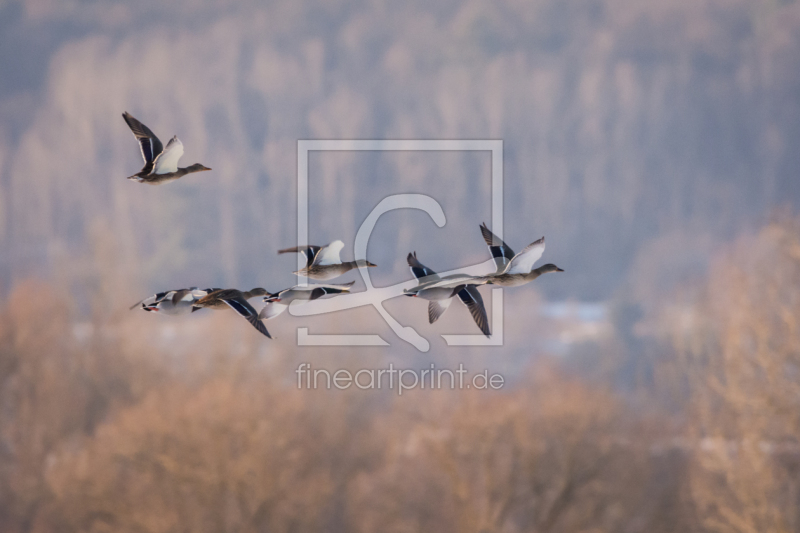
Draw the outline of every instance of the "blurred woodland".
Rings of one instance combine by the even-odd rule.
[[[192,0],[123,2],[0,0],[0,532],[385,532],[800,533],[800,179],[800,3],[789,0],[535,0],[408,2],[214,1]],[[341,138],[504,139],[505,240],[517,250],[544,234],[549,244],[544,257],[567,271],[505,294],[504,347],[448,349],[439,338],[427,356],[393,345],[390,349],[298,348],[294,335],[300,319],[284,315],[269,325],[277,340],[266,341],[234,313],[204,311],[180,318],[128,310],[128,305],[156,291],[194,285],[278,290],[293,285],[295,264],[274,252],[296,242],[296,140]],[[389,213],[377,225],[368,252],[376,287],[410,279],[404,256],[414,249],[431,268],[443,270],[488,259],[477,225],[490,219],[489,157],[482,153],[314,153],[309,162],[312,242],[352,241],[359,224],[382,197],[395,192],[429,193],[443,205],[448,224],[439,230],[421,213]],[[301,362],[331,369],[383,367],[389,361],[406,368],[465,366],[502,372],[508,384],[501,391],[417,390],[409,392],[297,390],[294,371]],[[136,145],[119,114],[127,109],[165,140],[177,133],[187,148],[182,164],[202,162],[215,170],[155,188],[124,181],[142,165]],[[460,304],[432,328],[420,307],[394,300],[386,308],[424,334],[475,332]],[[369,308],[314,318],[310,332],[388,331]],[[607,313],[602,322],[565,325],[545,312],[553,301],[595,302]],[[560,338],[557,350],[539,339]]]
[[[7,300],[0,322],[0,419],[0,530],[7,532],[333,531],[628,532],[786,532],[799,530],[800,410],[800,219],[785,216],[717,251],[708,277],[665,302],[649,335],[650,377],[625,391],[608,385],[627,362],[618,357],[620,340],[615,337],[594,348],[606,367],[591,376],[571,359],[538,358],[504,391],[415,390],[401,397],[391,392],[298,390],[293,378],[299,355],[284,350],[264,358],[259,335],[244,336],[232,325],[237,317],[205,323],[202,334],[178,340],[183,350],[157,349],[142,332],[145,321],[121,315],[93,320],[104,333],[78,340],[69,332],[73,312],[60,289],[34,281],[20,284]],[[339,356],[354,368],[375,363],[374,353],[359,358]]]

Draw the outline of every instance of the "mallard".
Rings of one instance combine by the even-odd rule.
[[[338,294],[350,291],[350,287],[355,283],[354,281],[347,284],[337,285],[318,285],[296,286],[274,293],[266,295],[263,300],[266,304],[259,313],[259,318],[265,320],[273,318],[279,315],[286,310],[293,301],[311,301],[329,294]]]
[[[122,116],[132,131],[140,146],[145,165],[139,172],[127,178],[141,183],[158,184],[177,179],[187,174],[203,171],[207,171],[212,169],[198,163],[184,168],[178,168],[178,162],[184,152],[183,145],[176,135],[170,140],[165,149],[155,134],[147,127],[127,112],[124,112]]]
[[[187,289],[174,290],[162,292],[142,300],[130,307],[131,310],[137,307],[149,312],[157,312],[168,315],[178,315],[192,313],[194,303],[208,294],[219,289],[212,288],[200,290],[196,287],[192,287]]]
[[[497,268],[495,273],[485,276],[476,277],[475,281],[479,283],[493,284],[508,287],[520,286],[534,280],[543,274],[553,272],[563,272],[562,269],[553,264],[547,264],[535,269],[532,268],[534,263],[541,258],[545,248],[545,241],[544,237],[535,241],[529,245],[518,254],[514,254],[513,250],[489,230],[484,222],[480,227],[483,237],[495,261]]]
[[[545,246],[545,241],[544,237],[528,245],[522,252],[515,254],[511,248],[489,230],[484,223],[480,227],[484,239],[496,264],[496,271],[491,274],[480,276],[473,276],[465,274],[456,274],[440,279],[433,279],[420,284],[427,290],[452,288],[459,284],[472,285],[493,284],[508,287],[513,287],[523,285],[537,278],[543,274],[551,272],[563,272],[564,270],[553,264],[547,264],[535,269],[531,267],[542,256]]]
[[[407,261],[412,273],[418,280],[420,284],[414,288],[405,290],[405,295],[422,298],[428,301],[428,311],[429,323],[434,323],[446,310],[452,301],[453,297],[457,295],[468,308],[476,324],[487,338],[491,335],[486,312],[483,300],[475,284],[465,282],[463,276],[456,274],[442,278],[433,271],[418,261],[416,252],[408,254]],[[455,285],[436,286],[433,282],[455,280]]]
[[[266,290],[262,288],[257,288],[245,292],[235,289],[220,289],[212,292],[200,299],[194,302],[192,312],[203,308],[218,309],[225,309],[229,307],[248,320],[256,329],[267,337],[272,338],[262,321],[259,318],[258,313],[255,309],[247,300],[250,298],[267,294]]]
[[[373,267],[378,266],[364,259],[342,262],[340,258],[340,252],[345,244],[340,240],[336,240],[326,246],[307,245],[283,249],[278,251],[279,254],[288,253],[303,253],[307,259],[306,267],[293,273],[319,280],[327,280],[335,278],[353,269],[363,267]]]

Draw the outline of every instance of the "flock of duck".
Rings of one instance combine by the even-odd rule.
[[[406,296],[421,298],[428,301],[428,317],[431,324],[440,318],[456,296],[466,305],[479,329],[487,337],[491,335],[485,308],[478,286],[491,285],[514,287],[526,284],[546,273],[564,271],[552,263],[533,269],[545,250],[544,236],[516,253],[482,223],[480,230],[496,265],[495,273],[479,276],[457,274],[441,277],[418,260],[415,252],[407,254],[407,262],[418,283],[414,288],[404,290]],[[265,321],[277,317],[294,301],[307,302],[329,295],[348,293],[354,282],[343,284],[320,284],[298,285],[273,293],[261,288],[246,290],[213,288],[201,289],[197,287],[161,292],[138,302],[130,307],[170,315],[188,314],[204,308],[217,310],[232,309],[247,320],[263,335],[272,338],[265,325]],[[127,178],[142,183],[159,184],[174,180],[191,173],[212,170],[199,163],[186,167],[177,167],[184,150],[181,142],[175,135],[164,147],[156,135],[146,126],[125,111],[123,117],[139,143],[145,166],[137,173]],[[357,268],[378,266],[366,260],[342,261],[339,255],[345,244],[340,239],[325,246],[306,245],[278,250],[278,254],[299,253],[306,257],[306,266],[293,273],[316,280],[329,281]],[[247,300],[263,296],[264,307],[257,311]]]

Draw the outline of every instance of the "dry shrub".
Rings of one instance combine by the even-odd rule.
[[[703,524],[710,531],[741,532],[796,531],[800,523],[797,476],[800,453],[800,323],[800,220],[781,216],[755,234],[741,237],[718,257],[712,266],[708,280],[695,295],[694,303],[673,316],[670,326],[675,345],[683,359],[693,397],[689,414],[696,445],[692,475],[692,496]]]
[[[604,531],[617,531],[625,525],[638,531],[636,524],[646,524],[654,510],[640,506],[648,473],[649,435],[640,433],[638,442],[623,437],[632,431],[623,414],[628,410],[608,392],[570,380],[551,368],[541,368],[511,393],[491,393],[484,391],[415,391],[411,401],[397,401],[392,416],[382,421],[383,432],[395,432],[400,425],[405,431],[393,440],[379,471],[358,480],[356,496],[361,517],[359,531]]]
[[[323,456],[325,452],[308,432],[310,420],[304,420],[304,398],[295,392],[287,395],[268,384],[225,376],[197,386],[175,385],[153,391],[135,406],[124,410],[76,452],[63,455],[49,478],[59,500],[60,516],[78,531],[155,531],[267,531],[312,530],[319,524],[320,504],[331,493],[331,474]]]

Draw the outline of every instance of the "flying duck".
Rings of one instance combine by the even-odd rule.
[[[456,295],[468,308],[476,324],[484,335],[491,336],[486,312],[483,300],[475,284],[464,281],[463,276],[456,274],[443,278],[417,260],[415,253],[408,253],[407,260],[412,273],[419,282],[417,287],[410,289],[406,289],[405,294],[409,296],[422,298],[428,301],[428,313],[429,323],[434,323],[446,310]],[[436,286],[434,281],[458,280],[454,286]]]
[[[307,245],[283,249],[278,251],[279,254],[288,253],[303,253],[307,259],[307,266],[293,273],[319,280],[327,280],[335,278],[353,269],[361,267],[373,267],[378,266],[363,259],[342,262],[340,258],[340,252],[345,245],[341,240],[336,240],[326,246]]]
[[[156,185],[177,179],[187,174],[203,171],[207,171],[212,169],[198,163],[185,168],[176,166],[184,152],[183,145],[176,135],[168,142],[165,149],[161,142],[151,130],[127,112],[124,112],[122,116],[132,131],[140,146],[145,165],[139,172],[127,178],[142,183],[147,183]]]
[[[267,294],[266,290],[262,288],[257,288],[250,291],[243,292],[236,289],[218,289],[210,293],[193,303],[192,311],[204,308],[217,309],[215,310],[231,308],[241,316],[245,318],[260,332],[267,337],[272,338],[262,321],[259,318],[258,313],[247,300],[250,298]]]
[[[219,289],[210,288],[203,290],[199,290],[196,286],[191,288],[161,292],[142,300],[130,307],[131,310],[137,307],[149,312],[158,312],[167,315],[177,315],[192,313],[194,303],[208,294]]]
[[[489,230],[484,222],[480,227],[483,237],[495,261],[497,268],[495,273],[484,276],[477,277],[475,281],[479,283],[493,284],[508,287],[513,287],[523,285],[537,278],[543,274],[553,272],[563,272],[562,269],[553,264],[547,264],[533,270],[533,264],[542,257],[545,247],[545,241],[544,237],[530,244],[516,255],[511,248]]]
[[[263,301],[268,303],[261,310],[258,315],[260,319],[267,320],[276,317],[286,310],[293,301],[311,301],[329,294],[338,294],[350,291],[350,287],[355,283],[354,281],[347,284],[337,285],[321,285],[295,286],[272,294],[268,294],[264,297]]]

